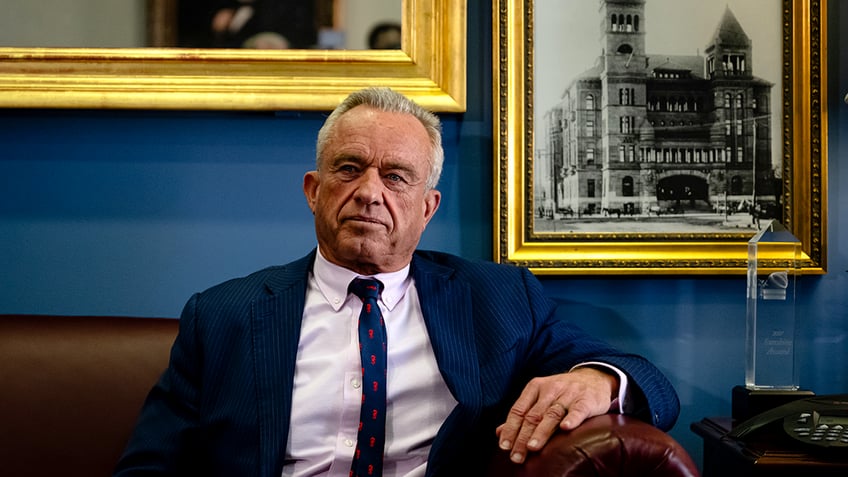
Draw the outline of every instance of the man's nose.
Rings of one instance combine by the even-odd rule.
[[[381,202],[383,189],[384,186],[378,169],[374,168],[367,168],[359,178],[356,194],[356,199],[368,204],[377,203]]]

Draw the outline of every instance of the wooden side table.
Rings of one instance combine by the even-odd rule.
[[[773,432],[768,431],[757,433],[753,438],[742,441],[726,436],[732,425],[732,419],[728,417],[709,417],[690,425],[691,430],[704,439],[703,466],[703,477],[771,477],[848,476],[848,451],[840,450],[828,450],[821,452],[801,444],[795,445],[789,437],[783,435],[782,428]]]

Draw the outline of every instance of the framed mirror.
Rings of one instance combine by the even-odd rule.
[[[461,112],[465,110],[466,78],[466,0],[402,0],[402,48],[398,50],[281,50],[178,48],[100,48],[0,47],[0,108],[82,108],[225,110],[330,110],[352,91],[368,86],[389,86],[407,95],[429,109],[440,112]]]

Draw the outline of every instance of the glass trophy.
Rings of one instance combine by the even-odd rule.
[[[746,362],[745,387],[751,390],[799,390],[799,384],[795,356],[796,310],[796,277],[800,274],[802,253],[800,241],[774,219],[766,225],[748,243],[747,286]]]

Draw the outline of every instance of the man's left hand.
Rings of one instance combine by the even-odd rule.
[[[567,431],[576,428],[587,418],[607,413],[611,406],[612,401],[618,394],[618,380],[616,376],[591,367],[580,367],[566,373],[551,376],[535,378],[529,382],[518,399],[512,407],[505,422],[497,428],[500,449],[510,452],[510,459],[517,463],[523,463],[528,452],[534,452],[542,449],[557,428]]]

